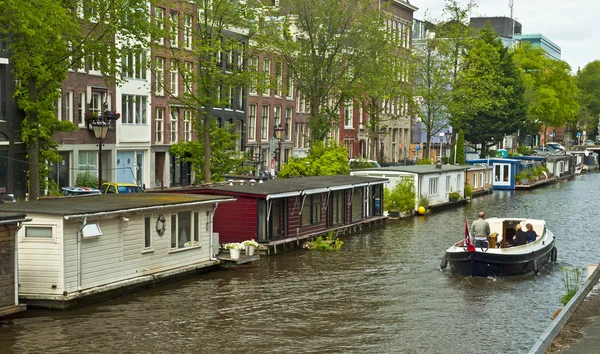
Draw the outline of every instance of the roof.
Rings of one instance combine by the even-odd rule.
[[[4,224],[8,224],[17,223],[22,221],[26,221],[25,219],[26,215],[24,213],[2,212],[0,210],[0,225]],[[9,204],[0,204],[0,206],[3,205],[13,205],[17,203],[11,203]]]
[[[384,167],[376,169],[365,169],[361,171],[378,172],[378,171],[385,172],[387,171],[402,172],[420,174],[426,174],[446,172],[464,171],[469,169],[472,166],[462,165],[438,165],[438,166],[430,164],[425,164],[421,165],[414,165],[394,166]]]
[[[0,205],[0,213],[5,212],[38,213],[67,216],[117,212],[129,212],[136,209],[154,209],[158,207],[190,205],[222,201],[234,201],[231,197],[211,195],[183,194],[145,193],[127,193],[125,194],[91,195],[83,198],[73,198],[65,197],[10,203]]]
[[[388,178],[379,178],[344,175],[337,175],[335,176],[316,176],[306,177],[284,178],[274,180],[261,183],[246,182],[242,184],[202,186],[194,188],[201,190],[212,190],[225,192],[228,194],[240,194],[261,196],[268,197],[279,197],[290,196],[303,194],[309,194],[319,192],[324,192],[330,190],[337,190],[371,184],[382,184],[388,182]]]

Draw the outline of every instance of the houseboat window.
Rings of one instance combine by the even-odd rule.
[[[438,193],[438,182],[439,178],[437,177],[433,178],[430,178],[429,181],[429,195],[437,195]]]
[[[451,184],[451,177],[452,176],[448,175],[446,177],[446,192],[451,192],[452,187]]]
[[[308,225],[312,225],[321,223],[321,194],[316,195],[308,195],[305,200],[302,212],[302,226]]]
[[[25,229],[25,237],[34,238],[52,238],[52,227],[40,227],[26,226]]]
[[[503,180],[504,182],[508,182],[509,180],[509,170],[508,166],[505,166],[503,173],[504,178]]]
[[[355,188],[353,192],[352,199],[352,221],[360,221],[362,217],[362,210],[363,192],[363,188]]]
[[[171,249],[176,249],[177,247],[177,215],[171,215]]]
[[[193,245],[194,245],[198,244],[199,240],[199,234],[198,236],[199,230],[199,213],[197,212],[194,213],[193,232],[192,241]],[[208,214],[207,212],[207,218],[208,216],[209,212]]]
[[[277,199],[272,201],[271,214],[270,221],[271,219],[271,239],[278,238],[282,236],[281,231],[281,200]]]
[[[151,248],[151,221],[151,216],[145,216],[144,219],[144,248]]]
[[[457,191],[461,191],[463,188],[462,175],[457,175],[456,181],[457,181],[456,185],[456,189]]]
[[[485,187],[485,175],[486,173],[484,172],[482,173],[481,174],[481,184],[480,182],[481,187]]]
[[[343,191],[334,191],[332,197],[332,207],[333,213],[332,224],[335,225],[344,224],[344,204]]]
[[[476,173],[474,174],[473,183],[473,188],[478,188],[478,179],[479,181],[478,174]]]

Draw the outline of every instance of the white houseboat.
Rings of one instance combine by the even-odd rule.
[[[233,197],[184,194],[135,193],[130,194],[98,195],[54,198],[0,205],[0,211],[24,213],[30,221],[18,231],[18,258],[19,298],[30,306],[61,308],[146,287],[171,277],[216,266],[220,263],[214,256],[218,247],[218,237],[213,234],[213,217],[219,203],[233,201]]]

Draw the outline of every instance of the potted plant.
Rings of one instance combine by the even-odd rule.
[[[415,201],[414,183],[413,183],[412,179],[403,179],[401,182],[397,183],[392,190],[386,188],[384,191],[384,208],[388,211],[388,217],[400,217],[401,213],[409,213],[414,209]]]
[[[451,192],[449,195],[449,201],[452,202],[457,202],[461,197],[459,193],[455,192]]]
[[[258,248],[258,243],[254,240],[247,240],[243,242],[243,243],[245,247],[245,251],[246,255],[250,255],[250,256],[254,255],[254,253],[257,246]]]
[[[229,250],[231,259],[239,259],[240,255],[240,250],[244,247],[242,243],[225,243],[224,248]]]
[[[514,176],[516,184],[527,184],[528,182],[528,175],[526,170],[524,169],[522,170]]]

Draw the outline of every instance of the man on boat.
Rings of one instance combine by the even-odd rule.
[[[487,238],[490,234],[490,227],[488,222],[484,220],[485,214],[483,211],[480,211],[478,216],[480,217],[477,220],[473,221],[471,229],[472,236],[474,237],[475,242],[475,247],[483,247],[484,244],[487,245]]]

